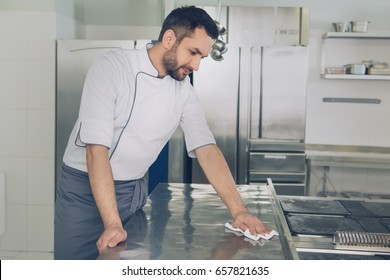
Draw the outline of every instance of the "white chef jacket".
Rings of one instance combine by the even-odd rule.
[[[105,54],[96,62],[89,69],[85,82],[81,101],[79,115],[70,137],[64,156],[64,163],[69,166],[87,172],[85,144],[96,144],[103,145],[109,148],[110,159],[114,180],[132,180],[142,178],[179,125],[183,129],[187,151],[190,157],[195,157],[194,150],[199,147],[209,144],[215,144],[215,139],[208,126],[196,92],[190,83],[189,76],[182,81],[177,81],[169,76],[162,78],[157,77],[158,73],[151,62],[146,47],[140,50],[117,50]]]

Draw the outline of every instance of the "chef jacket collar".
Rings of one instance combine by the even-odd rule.
[[[147,50],[151,48],[155,44],[149,43],[144,47],[143,52],[143,53],[146,57],[145,61],[147,61],[146,65],[144,66],[146,67],[145,72],[155,77],[158,77],[158,72],[156,68],[154,66],[148,54],[148,52]]]

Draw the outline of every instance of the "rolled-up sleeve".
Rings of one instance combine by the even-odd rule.
[[[117,97],[117,87],[115,79],[115,70],[116,66],[110,61],[103,56],[91,66],[87,74],[84,85],[80,108],[78,123],[78,132],[74,143],[78,146],[84,146],[87,144],[98,144],[110,148],[112,145],[114,133],[114,119],[115,105]]]
[[[215,144],[216,142],[214,137],[208,126],[202,107],[195,90],[191,87],[190,93],[186,102],[184,106],[182,116],[180,121],[180,125],[184,133],[185,140],[187,152],[190,157],[195,158],[196,156],[194,150],[200,147],[210,144]]]

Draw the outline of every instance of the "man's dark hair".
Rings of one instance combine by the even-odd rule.
[[[217,39],[219,35],[218,29],[214,21],[203,9],[192,6],[188,6],[175,9],[167,16],[163,23],[158,40],[161,42],[165,32],[170,29],[174,31],[176,39],[179,44],[183,38],[192,36],[194,33],[196,28],[204,28],[208,36],[209,36],[213,39]]]

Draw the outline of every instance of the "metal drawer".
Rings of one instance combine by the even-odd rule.
[[[267,178],[271,178],[273,182],[281,182],[292,183],[290,182],[299,183],[303,183],[304,185],[306,178],[306,173],[280,173],[264,172],[260,172],[252,171],[250,172],[249,173],[249,181],[252,182],[267,182]]]
[[[305,194],[305,184],[283,183],[277,183],[273,182],[273,184],[275,191],[277,195],[296,196],[304,196]],[[250,185],[256,185],[256,183],[254,182],[250,182]]]
[[[269,171],[283,172],[285,171],[290,173],[295,172],[300,173],[304,173],[306,169],[306,158],[304,153],[279,153],[259,152],[251,153],[249,161],[249,170],[262,172]]]

